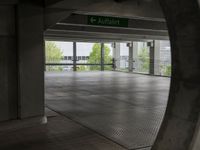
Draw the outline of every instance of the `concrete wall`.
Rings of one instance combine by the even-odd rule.
[[[197,128],[198,130],[198,121],[200,109],[200,43],[200,10],[198,5],[197,0],[159,0],[162,6],[167,20],[170,38],[171,42],[172,54],[172,75],[170,92],[168,105],[164,120],[159,133],[156,141],[152,149],[155,150],[190,150],[191,142],[195,134]]]
[[[17,57],[15,31],[15,10],[14,6],[10,5],[1,5],[0,8],[0,121],[5,120],[12,119],[16,119],[17,117],[17,101],[18,97],[17,92]]]

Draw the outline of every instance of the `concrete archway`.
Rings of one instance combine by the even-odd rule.
[[[170,92],[167,110],[161,127],[157,138],[152,149],[155,150],[183,150],[194,149],[192,144],[195,139],[195,134],[197,126],[199,116],[200,108],[200,43],[200,11],[199,6],[197,0],[160,0],[161,5],[163,9],[167,22],[170,37],[172,52],[172,75]]]
[[[199,7],[198,0],[159,0],[164,12],[167,21],[171,43],[172,51],[172,75],[170,92],[168,104],[164,120],[157,138],[154,145],[152,149],[155,150],[187,150],[192,148],[192,144],[195,139],[194,139],[198,121],[200,109],[200,104],[199,100],[200,96],[200,51],[199,53],[200,48],[199,44],[200,40],[200,11]]]

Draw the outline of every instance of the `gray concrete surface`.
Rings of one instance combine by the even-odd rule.
[[[43,11],[44,11],[43,7],[39,5],[27,4],[19,4],[17,7],[17,14],[18,20],[17,24],[18,36],[18,56],[19,64],[18,62],[19,74],[19,78],[18,82],[20,87],[18,91],[19,91],[18,110],[18,118],[24,118],[36,116],[40,116],[44,115],[44,41],[43,37],[44,17]]]
[[[197,124],[199,116],[200,108],[200,99],[199,101],[200,93],[200,69],[199,71],[200,65],[199,61],[200,59],[200,35],[200,10],[198,5],[197,0],[190,1],[186,0],[160,0],[161,5],[164,11],[167,21],[171,43],[172,55],[172,77],[169,101],[164,121],[156,141],[154,145],[153,150],[187,150],[191,149],[192,145],[191,144],[195,137],[196,128],[198,128],[199,124]]]
[[[42,52],[41,43],[43,25],[40,21],[48,19],[41,19],[34,21],[34,18],[41,17],[39,12],[42,12],[42,16],[46,12],[40,10],[44,8],[44,1],[22,0],[18,1],[14,0],[1,0],[0,17],[0,37],[1,40],[0,45],[0,87],[1,91],[0,96],[0,120],[7,120],[40,115],[43,114],[43,75],[42,68],[44,55]],[[172,60],[173,64],[172,69],[172,82],[170,95],[167,112],[166,116],[153,149],[158,150],[185,150],[194,147],[198,141],[194,135],[199,131],[199,126],[197,123],[199,116],[200,109],[199,104],[199,94],[200,88],[199,73],[200,75],[199,64],[200,55],[199,51],[200,31],[200,20],[198,0],[160,0],[164,13],[166,17],[172,46]],[[148,19],[156,19],[148,12],[153,12],[157,15],[161,15],[157,9],[159,10],[159,4],[154,5],[154,1],[145,1],[145,7],[142,2],[137,1],[131,2],[137,4],[133,6],[133,8],[129,1],[120,1],[117,3],[110,1],[99,7],[96,4],[97,0],[87,0],[90,4],[93,3],[93,9],[79,8],[84,5],[76,7],[77,3],[74,1],[74,8],[71,8],[69,3],[73,1],[64,0],[57,5],[53,5],[60,0],[51,0],[51,7],[57,8],[55,10],[65,7],[80,13],[88,13],[92,14],[94,11],[98,14],[110,15],[113,14],[119,14],[119,16],[123,17],[123,13],[118,9],[116,9],[117,13],[111,11],[112,9],[119,8],[124,8],[121,10],[126,10],[127,3],[129,10],[135,11],[127,16],[133,17],[134,13],[138,17],[148,17],[145,15],[141,15],[144,13],[150,15]],[[23,13],[25,18],[20,20],[20,15],[16,8],[23,3],[31,5],[34,7],[40,7],[40,9],[29,10],[29,6]],[[115,7],[109,7],[112,5],[108,5],[108,10],[104,12],[105,9],[97,9],[100,8],[105,8],[104,6],[109,3],[115,5]],[[19,58],[16,57],[21,55],[18,53],[22,51],[24,55]],[[84,38],[87,33],[83,33],[80,37]],[[97,37],[97,33],[91,37],[93,38]],[[20,29],[15,33],[15,28]],[[17,70],[20,66],[21,68],[20,72]],[[19,27],[20,23],[24,26]],[[17,4],[14,6],[9,4]],[[73,9],[77,7],[77,11]],[[21,44],[17,43],[21,40]]]
[[[15,34],[16,36],[15,29],[15,20],[14,15],[15,17],[15,11],[14,6],[5,5],[1,5],[0,8],[0,60],[0,121],[4,120],[15,119],[17,118],[17,67],[16,60],[17,62],[16,53],[17,55],[16,48],[16,43]]]
[[[3,150],[125,150],[125,149],[109,140],[70,120],[56,113],[46,109],[46,114],[48,118],[48,124],[44,125],[34,124],[31,126],[24,128],[12,129],[0,131],[0,149]]]
[[[16,5],[7,5],[9,4],[13,4],[14,1],[8,1],[11,2],[0,6],[0,73],[0,121],[23,118],[43,116],[44,114],[44,47],[44,43],[43,32],[44,28],[43,7],[40,5],[33,5],[33,3],[20,4]]]
[[[137,149],[151,147],[155,139],[161,123],[167,103],[170,78],[159,77],[119,72],[66,72],[64,73],[46,73],[45,94],[46,103],[47,107],[82,125],[99,134],[104,136],[128,149]]]

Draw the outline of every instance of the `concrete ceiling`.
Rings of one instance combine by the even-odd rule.
[[[122,40],[123,41],[140,40],[155,39],[168,40],[168,33],[166,25],[166,23],[162,21],[157,21],[138,19],[129,19],[129,23],[128,27],[115,27],[92,25],[87,25],[88,17],[87,15],[72,14],[72,15],[65,19],[60,21],[56,25],[49,28],[45,33],[46,40],[47,39],[53,39],[55,36],[56,40],[72,40],[76,39],[79,41],[84,41],[85,39],[93,41],[99,41],[97,40],[106,41],[118,41]]]
[[[63,9],[74,10],[74,13],[85,14],[108,15],[107,16],[127,17],[128,18],[140,18],[156,20],[164,20],[163,18],[163,14],[159,4],[158,0],[123,0],[119,2],[117,2],[114,0],[100,0],[102,1],[96,0],[60,0],[62,1],[55,0],[51,0],[50,3],[47,1],[46,6],[49,8],[58,8]],[[52,1],[58,1],[56,2],[52,4]]]
[[[121,34],[105,33],[89,32],[83,31],[79,32],[79,31],[53,30],[51,30],[45,33],[45,40],[65,41],[69,41],[90,42],[112,42],[119,41],[117,42],[124,41],[141,41],[158,40],[156,39],[163,40],[168,40],[170,39],[166,36],[145,35],[129,34]]]
[[[46,28],[45,37],[51,39],[55,37],[57,39],[72,39],[83,40],[82,38],[93,40],[95,39],[102,40],[131,40],[131,38],[135,40],[152,39],[168,39],[168,34],[164,18],[158,0],[100,0],[102,1],[96,0],[46,0],[46,18]],[[88,26],[87,21],[87,15],[111,16],[116,17],[129,18],[129,24],[128,28],[123,28],[95,26]]]
[[[168,34],[166,24],[158,0],[26,0],[28,1],[22,0],[1,0],[0,4],[16,4],[19,2],[24,2],[45,3],[45,38],[54,38],[59,39],[75,39],[83,41],[84,39],[91,40],[118,40],[130,40],[159,39],[168,39]],[[92,26],[87,24],[87,15],[111,16],[115,17],[128,18],[129,20],[129,24],[127,28],[116,27],[96,26]]]

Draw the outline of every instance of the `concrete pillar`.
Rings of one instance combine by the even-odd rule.
[[[18,96],[17,91],[18,84],[17,80],[18,75],[17,70],[17,55],[16,42],[15,21],[15,9],[14,5],[1,5],[0,8],[0,60],[0,121],[8,120],[17,118],[17,106]]]
[[[133,42],[133,71],[137,71],[137,70],[138,66],[137,68],[138,54],[138,42]]]
[[[155,57],[154,56],[155,54],[154,41],[146,43],[148,44],[149,50],[150,61],[148,62],[150,62],[149,65],[149,73],[150,75],[154,75],[154,69]]]
[[[104,71],[104,43],[101,43],[101,71]]]
[[[115,60],[116,69],[119,69],[120,67],[120,43],[114,43],[113,50],[113,57]]]
[[[159,40],[155,40],[154,43],[154,74],[156,75],[160,75],[160,41]]]
[[[73,71],[77,71],[77,67],[76,63],[77,59],[77,47],[76,42],[73,42]]]
[[[44,46],[43,29],[44,25],[43,11],[42,4],[40,5],[29,4],[28,1],[25,5],[20,3],[17,7],[17,21],[18,21],[17,25],[18,35],[17,34],[18,40],[18,56],[19,80],[18,78],[19,84],[19,90],[18,113],[18,117],[23,118],[39,116],[44,116]]]
[[[129,43],[127,45],[129,48],[129,60],[128,64],[129,72],[133,72],[133,42]]]
[[[150,52],[150,62],[149,66],[150,64],[149,69],[150,67],[149,72],[151,75],[160,75],[160,42],[159,40],[155,40],[151,42],[148,42],[148,44]]]

